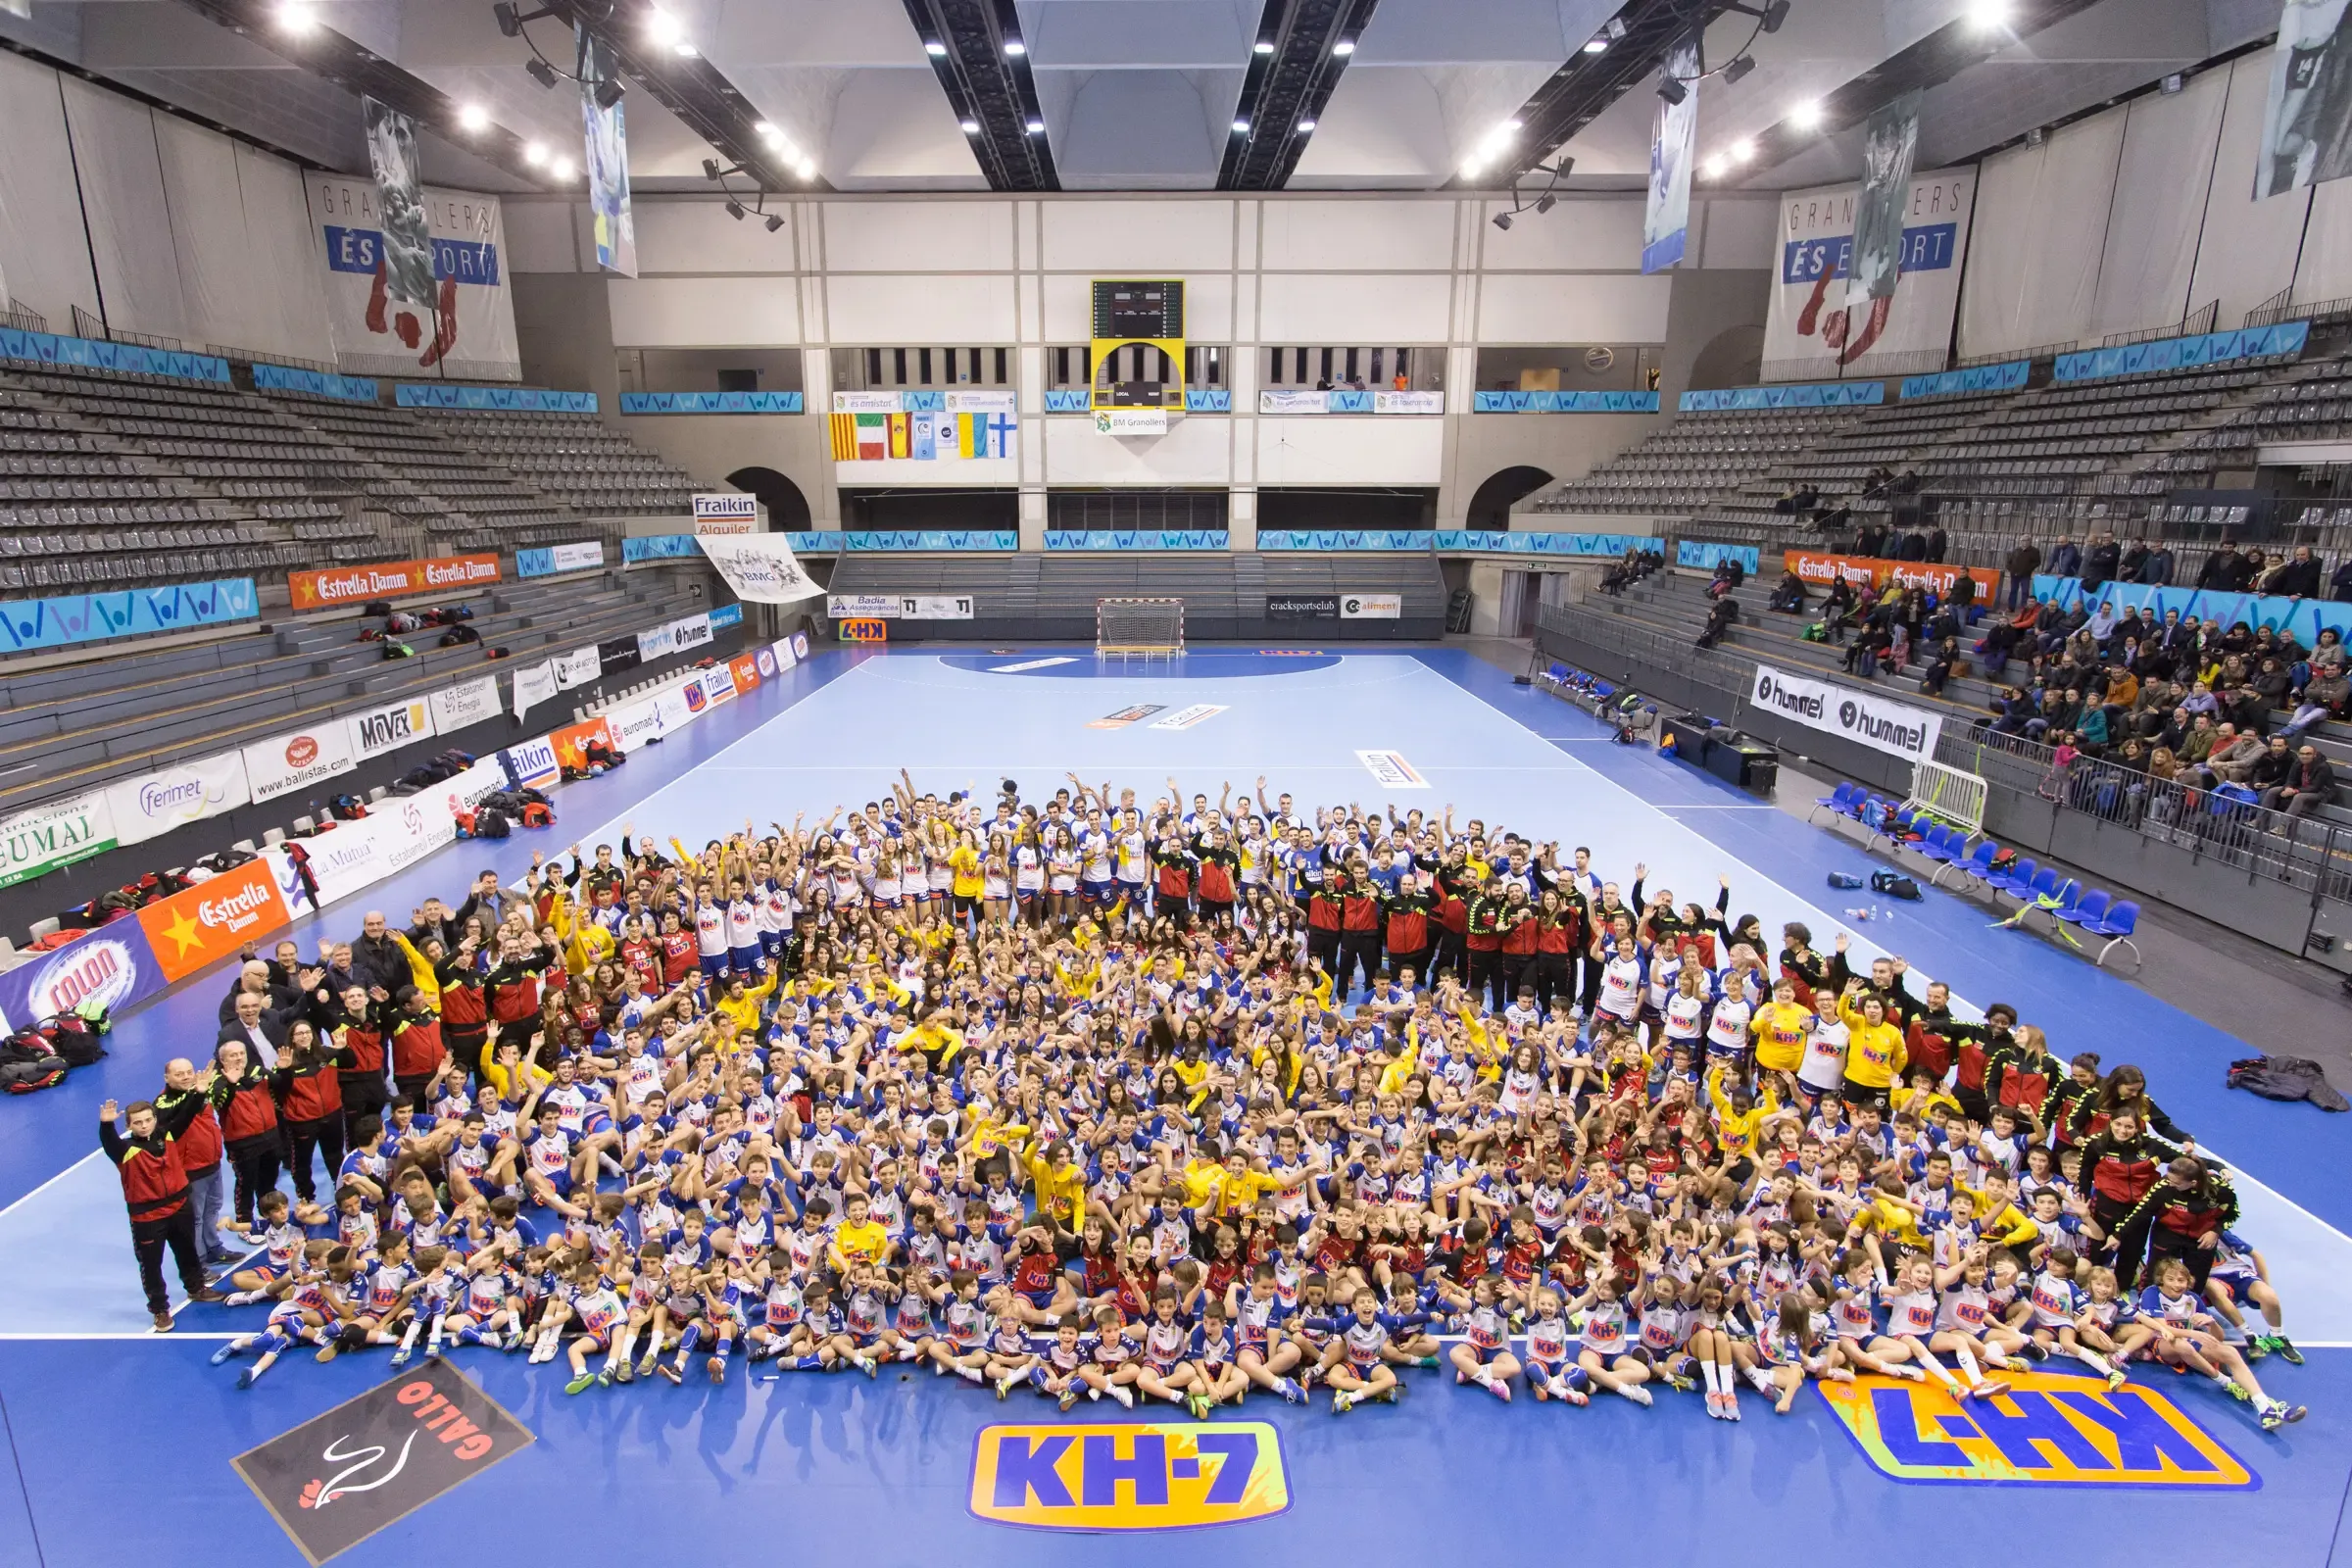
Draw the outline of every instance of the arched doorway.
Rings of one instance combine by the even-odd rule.
[[[1551,483],[1554,476],[1542,468],[1525,465],[1506,467],[1493,474],[1479,486],[1466,508],[1465,522],[1468,528],[1480,530],[1508,530],[1511,506],[1544,485]]]
[[[749,466],[727,474],[727,483],[754,495],[768,512],[770,527],[777,531],[801,531],[809,528],[811,514],[807,499],[797,484],[788,476],[765,466]]]

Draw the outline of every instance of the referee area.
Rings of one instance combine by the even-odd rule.
[[[624,821],[688,842],[879,797],[904,766],[919,791],[989,790],[1003,777],[1044,795],[1064,775],[1216,795],[1221,787],[1455,813],[1591,849],[1599,874],[1709,904],[1727,877],[1733,912],[1851,934],[1856,955],[1897,954],[1976,1009],[2003,1000],[2048,1031],[2052,1051],[2139,1063],[2166,1109],[2234,1174],[2244,1235],[2262,1251],[2308,1364],[2262,1369],[2310,1417],[2274,1434],[2206,1382],[2143,1363],[2115,1394],[2067,1360],[2015,1376],[2011,1395],[1960,1404],[1927,1388],[1807,1385],[1785,1419],[1753,1400],[1740,1425],[1704,1420],[1697,1397],[1661,1391],[1654,1405],[1500,1403],[1439,1373],[1409,1373],[1405,1397],[1348,1417],[1260,1395],[1207,1422],[1089,1402],[1062,1416],[1023,1389],[1009,1400],[909,1364],[868,1378],[749,1367],[720,1387],[652,1383],[566,1399],[561,1367],[466,1348],[429,1375],[359,1353],[319,1367],[302,1350],[248,1393],[210,1355],[256,1313],[189,1305],[169,1337],[147,1332],[116,1175],[95,1152],[97,1104],[149,1094],[171,1056],[203,1056],[233,963],[118,1020],[108,1059],[12,1112],[0,1161],[0,1564],[299,1565],[306,1556],[233,1461],[303,1428],[318,1485],[302,1529],[355,1533],[335,1562],[373,1566],[458,1555],[612,1561],[639,1551],[730,1563],[772,1552],[897,1566],[945,1560],[1155,1564],[1237,1550],[1250,1560],[1533,1561],[1561,1551],[1673,1561],[1732,1555],[1748,1564],[1894,1561],[1991,1526],[2007,1549],[2303,1566],[2352,1559],[2339,1541],[2352,1467],[2352,1204],[2339,1123],[2225,1090],[2223,1068],[2248,1045],[2040,938],[1989,927],[1982,906],[1934,889],[1890,918],[1850,924],[1828,873],[1873,868],[1854,843],[1800,820],[1812,791],[1784,774],[1778,807],[1642,747],[1618,746],[1602,723],[1460,648],[1202,649],[1145,664],[1091,650],[824,652],[608,775],[563,788],[556,833],[459,845],[288,933],[303,944],[356,930],[363,906],[395,913],[566,846],[617,842]],[[1099,722],[1143,707],[1187,722]]]

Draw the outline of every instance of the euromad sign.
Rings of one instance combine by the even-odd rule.
[[[1152,1532],[1244,1522],[1283,1513],[1291,1501],[1276,1428],[1260,1421],[1181,1424],[990,1425],[977,1436],[969,1497],[970,1512],[983,1519],[1035,1528],[1098,1532]]]
[[[2130,1384],[2111,1392],[2103,1378],[2021,1372],[2007,1374],[2009,1393],[1964,1403],[1939,1386],[1876,1377],[1816,1385],[1858,1446],[1883,1474],[1899,1481],[1916,1483],[2255,1489],[2261,1479],[2168,1399],[2150,1388]]]

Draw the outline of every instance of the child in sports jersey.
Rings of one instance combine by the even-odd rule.
[[[1938,1294],[1938,1272],[1931,1257],[1914,1251],[1898,1262],[1893,1282],[1881,1287],[1887,1313],[1886,1341],[1903,1347],[1911,1362],[1921,1367],[1956,1398],[1988,1397],[2007,1389],[2005,1384],[1993,1384],[1989,1390],[1974,1362],[1974,1350],[1966,1351],[1962,1363],[1969,1382],[1963,1386],[1936,1357],[1932,1343],[1936,1336],[1941,1304]],[[1896,1359],[1875,1341],[1870,1351],[1884,1360]]]
[[[1144,1369],[1137,1358],[1137,1346],[1123,1315],[1116,1307],[1104,1306],[1095,1313],[1096,1332],[1089,1358],[1078,1368],[1078,1380],[1089,1399],[1098,1399],[1106,1392],[1125,1408],[1133,1408],[1134,1392]]]
[[[1336,1325],[1338,1357],[1325,1374],[1325,1382],[1334,1390],[1333,1413],[1343,1415],[1363,1399],[1378,1399],[1394,1403],[1402,1387],[1386,1355],[1396,1332],[1415,1330],[1428,1321],[1426,1312],[1400,1316],[1382,1312],[1378,1296],[1367,1287],[1355,1292],[1349,1316]]]
[[[347,1312],[346,1295],[357,1267],[349,1247],[321,1239],[306,1245],[302,1258],[284,1280],[273,1287],[282,1293],[262,1330],[225,1342],[211,1359],[214,1366],[253,1349],[261,1352],[254,1364],[241,1370],[236,1386],[248,1391],[284,1351],[305,1341],[322,1346],[336,1333]]]
[[[613,1382],[624,1351],[618,1335],[628,1317],[622,1298],[612,1285],[600,1278],[591,1281],[574,1302],[574,1320],[580,1331],[569,1343],[566,1353],[572,1376],[565,1386],[565,1394],[576,1396],[595,1386],[609,1386]],[[587,1370],[588,1357],[599,1352],[607,1353],[606,1365],[593,1375]]]
[[[1781,1299],[1773,1326],[1758,1335],[1757,1351],[1760,1365],[1754,1381],[1762,1392],[1775,1398],[1775,1413],[1785,1415],[1791,1413],[1796,1393],[1808,1376],[1851,1382],[1854,1373],[1838,1364],[1837,1348],[1820,1344],[1812,1330],[1809,1300],[1802,1293],[1791,1292]]]
[[[1008,1287],[1000,1284],[989,1293],[986,1300],[989,1329],[982,1370],[1002,1401],[1012,1387],[1030,1376],[1040,1366],[1040,1354],[1029,1345],[1024,1326],[1012,1307],[1013,1297]]]
[[[2062,1246],[2050,1249],[2041,1271],[2034,1278],[2029,1302],[2031,1339],[2046,1354],[2052,1350],[2087,1365],[2107,1379],[2111,1389],[2121,1387],[2126,1380],[2126,1373],[2102,1351],[2114,1347],[2103,1335],[2078,1326],[2078,1320],[2088,1294],[2076,1278],[2079,1260],[2073,1250]],[[2086,1343],[2086,1336],[2097,1336],[2094,1342]]]
[[[2261,1313],[2266,1331],[2245,1339],[2244,1352],[2250,1363],[2276,1351],[2292,1364],[2301,1365],[2304,1357],[2282,1331],[2283,1303],[2270,1281],[2264,1256],[2233,1234],[2225,1230],[2219,1238],[2214,1260],[2209,1270],[2205,1296],[2215,1311],[2236,1336],[2245,1337],[2246,1320],[2241,1308],[2250,1303]]]
[[[990,1356],[987,1341],[991,1326],[989,1315],[980,1302],[977,1277],[968,1270],[956,1269],[948,1278],[948,1298],[939,1310],[941,1332],[930,1341],[927,1353],[938,1376],[953,1373],[976,1384],[982,1381]]]
[[[1936,1334],[1927,1342],[1931,1350],[1953,1355],[1977,1389],[1980,1399],[2007,1390],[2004,1380],[1983,1378],[1980,1367],[2007,1370],[2014,1364],[2011,1355],[2024,1349],[2029,1341],[1995,1317],[1988,1305],[1989,1263],[1986,1244],[1976,1240],[1956,1261],[1936,1270],[1938,1303]],[[1965,1193],[1955,1197],[1956,1209],[1966,1201]]]
[[[1033,1358],[1029,1380],[1040,1392],[1056,1400],[1060,1410],[1066,1413],[1075,1403],[1087,1386],[1081,1375],[1088,1367],[1086,1353],[1081,1344],[1080,1327],[1075,1321],[1065,1319],[1055,1327],[1054,1338],[1042,1353]]]
[[[1463,1315],[1464,1340],[1452,1346],[1447,1355],[1456,1372],[1456,1383],[1474,1382],[1506,1403],[1511,1399],[1509,1380],[1520,1371],[1520,1364],[1510,1350],[1509,1322],[1497,1306],[1501,1278],[1496,1274],[1481,1273],[1472,1284],[1469,1308]]]
[[[1581,1319],[1576,1359],[1592,1384],[1645,1407],[1654,1401],[1645,1384],[1651,1376],[1651,1367],[1629,1341],[1627,1308],[1620,1295],[1619,1276],[1611,1269],[1596,1270],[1586,1291],[1566,1305],[1570,1315]]]
[[[2269,1396],[2238,1349],[2222,1337],[2220,1321],[2205,1309],[2195,1288],[2194,1275],[2186,1262],[2176,1256],[2164,1256],[2154,1265],[2153,1282],[2144,1290],[2137,1304],[2140,1321],[2155,1331],[2149,1353],[2165,1363],[2202,1373],[2236,1397],[2255,1403],[2266,1432],[2302,1420],[2307,1408]]]
[[[1196,1416],[1204,1418],[1209,1408],[1226,1403],[1240,1404],[1250,1386],[1250,1380],[1238,1364],[1238,1340],[1223,1300],[1211,1296],[1202,1302],[1200,1320],[1192,1333],[1190,1369],[1193,1374],[1193,1390],[1187,1404]]]
[[[1226,1307],[1236,1326],[1239,1341],[1234,1363],[1250,1384],[1282,1395],[1289,1403],[1304,1398],[1304,1385],[1287,1375],[1299,1364],[1303,1351],[1288,1333],[1287,1322],[1293,1311],[1277,1296],[1276,1271],[1271,1262],[1260,1262],[1250,1271],[1246,1289],[1238,1283],[1227,1293]]]

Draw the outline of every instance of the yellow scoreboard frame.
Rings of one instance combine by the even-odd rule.
[[[1115,403],[1110,394],[1098,387],[1095,372],[1120,349],[1132,345],[1152,346],[1166,355],[1179,373],[1175,384],[1162,390],[1160,406],[1181,411],[1185,405],[1186,338],[1184,328],[1184,282],[1180,279],[1094,279],[1090,291],[1092,334],[1088,382],[1091,408],[1136,407],[1142,405]],[[1121,335],[1114,327],[1112,291],[1140,287],[1164,289],[1164,306],[1157,332],[1151,335]]]

